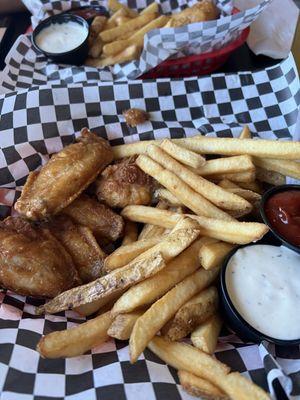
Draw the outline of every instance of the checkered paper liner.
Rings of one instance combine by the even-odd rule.
[[[0,98],[0,209],[2,217],[9,215],[29,172],[38,168],[54,153],[73,141],[84,125],[110,140],[111,145],[152,138],[192,136],[200,133],[212,136],[238,136],[244,123],[249,125],[251,130],[257,137],[287,140],[293,138],[300,101],[299,81],[293,60],[291,56],[282,62],[262,71],[233,74],[219,74],[208,77],[177,79],[161,79],[156,81],[106,82],[35,87],[6,94]],[[192,400],[179,385],[176,371],[146,350],[135,365],[130,365],[127,342],[111,341],[81,357],[64,360],[42,360],[34,349],[42,334],[71,327],[84,320],[71,311],[53,316],[49,315],[43,317],[34,315],[35,306],[41,304],[39,300],[18,296],[9,292],[0,295],[1,300],[0,317],[0,384],[2,389],[1,400],[44,400],[48,399],[99,400],[125,399]],[[267,348],[244,342],[224,330],[219,341],[216,357],[272,393],[272,381],[277,378],[281,380],[291,399],[300,399],[300,346]],[[121,111],[131,107],[142,108],[149,112],[151,120],[135,128],[127,128]],[[269,354],[277,356],[275,364]]]
[[[40,85],[49,82],[61,83],[84,82],[85,77],[96,80],[112,80],[135,79],[156,66],[171,56],[182,56],[209,52],[221,48],[238,37],[242,31],[254,21],[268,4],[271,0],[264,0],[257,6],[234,15],[230,15],[232,7],[230,0],[217,0],[217,5],[222,11],[222,17],[217,20],[191,24],[177,28],[166,28],[153,30],[144,36],[144,48],[139,60],[100,69],[85,66],[79,67],[73,67],[54,64],[35,49],[32,44],[30,35],[21,35],[6,58],[6,67],[3,74],[8,77],[3,81],[3,86],[8,89],[31,87],[32,83]],[[106,5],[105,1],[84,1],[26,0],[25,4],[34,13],[33,24],[50,15],[56,14],[81,5],[92,4]],[[179,11],[189,5],[194,4],[197,0],[163,0],[160,4],[163,13],[167,13]],[[139,10],[143,9],[154,0],[128,0],[128,4],[131,8]]]

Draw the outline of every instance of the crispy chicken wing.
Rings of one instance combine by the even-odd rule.
[[[12,290],[19,294],[26,295],[44,297],[54,297],[60,293],[80,283],[77,271],[70,256],[63,247],[47,229],[39,227],[35,227],[20,217],[16,218],[9,217],[0,223],[0,284],[4,287]]]
[[[48,225],[51,232],[62,244],[71,256],[83,283],[86,283],[95,280],[101,276],[104,262],[106,255],[99,246],[89,227],[74,224],[71,219],[65,215],[58,215]]]
[[[122,217],[111,210],[108,206],[101,204],[96,200],[84,194],[79,197],[67,207],[62,212],[70,217],[71,217],[74,222],[81,225],[89,227],[95,236],[97,240],[102,239],[107,239],[110,241],[114,241],[122,236],[124,228],[124,221]]]
[[[43,166],[39,172],[32,172],[28,177],[20,198],[16,203],[15,208],[21,215],[32,220],[41,220],[57,213],[73,201],[97,176],[113,159],[113,154],[108,142],[100,138],[91,132],[86,128],[84,128],[77,142],[66,147],[51,158],[47,164]]]
[[[135,163],[136,157],[131,157],[113,165],[110,165],[105,169],[97,180],[95,186],[96,194],[99,201],[103,201],[110,206],[123,208],[128,205],[148,205],[151,203],[153,187],[153,181],[151,177],[143,172]]]

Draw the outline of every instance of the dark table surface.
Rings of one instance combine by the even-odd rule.
[[[254,70],[267,67],[279,62],[277,61],[265,56],[256,56],[249,48],[246,44],[235,51],[224,65],[218,70],[215,72],[234,72],[246,70]],[[9,50],[19,35],[25,32],[31,23],[29,12],[22,12],[0,17],[0,26],[9,26],[0,47],[0,70],[4,69],[4,60]]]

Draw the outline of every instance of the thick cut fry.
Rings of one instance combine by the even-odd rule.
[[[255,181],[251,182],[239,182],[238,185],[243,188],[249,190],[256,192],[260,194],[263,192],[261,185],[258,181]]]
[[[141,155],[137,158],[136,163],[140,168],[158,181],[159,183],[165,187],[173,194],[186,206],[198,215],[208,216],[226,220],[233,220],[228,214],[221,210],[195,191],[174,173],[165,169],[160,165],[149,157],[144,155]]]
[[[173,173],[189,186],[196,192],[217,206],[227,210],[246,210],[250,211],[252,207],[250,203],[236,195],[230,194],[225,190],[202,177],[195,174],[190,170],[179,163],[158,147],[153,145],[149,145],[147,152],[151,158]]]
[[[146,33],[154,29],[160,28],[160,27],[164,26],[169,17],[163,15],[150,22],[135,33],[127,39],[123,37],[118,40],[106,44],[103,49],[103,53],[108,56],[114,55],[122,51],[126,47],[132,45],[136,45],[143,48],[144,38]]]
[[[120,290],[115,293],[112,293],[111,295],[96,301],[74,308],[74,312],[75,311],[82,316],[88,316],[93,314],[101,309],[101,310],[105,307],[107,307],[109,303],[113,303],[120,298],[124,291]]]
[[[139,58],[140,53],[141,49],[135,45],[133,45],[126,48],[121,52],[113,56],[110,56],[93,60],[93,63],[90,62],[86,65],[88,65],[101,68],[102,67],[108,66],[110,65],[119,64],[137,59]]]
[[[180,370],[178,373],[179,380],[181,385],[186,392],[193,396],[199,397],[203,400],[230,400],[228,396],[217,387],[208,381],[201,378],[191,373],[186,371]]]
[[[269,395],[256,385],[238,373],[229,373],[229,367],[207,354],[187,344],[176,342],[171,342],[161,337],[156,336],[148,345],[149,349],[153,352],[160,358],[168,364],[179,370],[184,370],[202,378],[206,379],[217,386],[227,394],[231,400],[270,400]]]
[[[219,269],[208,271],[201,269],[186,278],[157,301],[136,321],[129,341],[131,362],[135,362],[150,341],[155,335],[177,311],[180,307],[198,292],[209,286],[219,273]]]
[[[182,203],[170,192],[166,189],[162,188],[160,188],[156,190],[154,194],[154,197],[158,198],[158,199],[167,201],[170,205],[175,206],[182,206]]]
[[[269,140],[261,140],[245,139],[241,140],[237,138],[227,138],[205,137],[198,135],[192,138],[171,139],[176,143],[188,149],[201,154],[220,154],[229,156],[236,155],[250,155],[260,157],[294,160],[300,160],[300,142]],[[138,154],[146,154],[147,148],[149,144],[160,144],[162,140],[150,140],[148,141],[142,141],[113,147],[114,158],[118,159]]]
[[[126,16],[120,16],[116,18],[115,21],[117,26],[123,25],[125,23],[131,20],[131,18]]]
[[[107,332],[109,336],[120,340],[127,340],[129,339],[136,321],[144,312],[144,310],[140,311],[135,311],[130,313],[118,315],[113,321]]]
[[[70,309],[105,298],[120,290],[125,289],[136,283],[153,275],[165,267],[165,263],[161,254],[156,254],[156,255],[137,261],[133,261],[126,266],[118,269],[88,284],[80,286],[68,291],[64,292],[39,308],[36,312],[41,313],[45,312],[54,313]]]
[[[211,287],[201,292],[192,298],[177,311],[173,319],[169,321],[163,329],[162,334],[172,341],[179,340],[183,338],[193,331],[197,326],[209,318],[217,311],[218,303],[218,293],[216,287]]]
[[[207,270],[212,269],[216,267],[221,265],[225,258],[229,253],[229,252],[235,248],[235,246],[231,244],[222,242],[218,242],[216,243],[206,244],[201,247],[199,251],[199,257],[201,266]]]
[[[179,255],[167,264],[166,268],[162,271],[154,276],[143,281],[130,288],[127,292],[125,292],[115,304],[112,311],[113,315],[129,312],[138,308],[152,303],[185,278],[196,271],[199,266],[199,260],[197,253],[202,245],[207,242],[211,238],[201,238],[196,241]]]
[[[131,17],[134,18],[138,15],[137,11],[133,10],[129,8],[123,4],[120,3],[116,0],[108,0],[108,7],[111,11],[116,12],[120,10],[120,9],[124,9],[127,14]]]
[[[139,13],[142,15],[146,13],[157,13],[159,12],[159,8],[158,3],[156,3],[155,1],[153,2],[143,10]]]
[[[255,166],[252,161],[252,157],[245,155],[235,156],[223,158],[218,158],[211,160],[206,161],[204,165],[197,169],[193,171],[197,174],[204,176],[208,176],[208,177],[220,174],[234,173],[254,171],[255,170]]]
[[[273,171],[281,174],[287,176],[297,179],[300,179],[300,162],[286,160],[270,159],[272,158],[266,159],[259,158],[254,156],[253,160],[254,164],[259,167],[269,171]]]
[[[104,28],[107,22],[107,18],[104,16],[96,16],[93,20],[91,26],[90,25],[89,43],[90,48],[98,35]]]
[[[236,182],[251,182],[255,180],[256,176],[256,172],[257,171],[254,170],[250,171],[224,174],[210,175],[209,178],[210,179],[214,181],[218,181],[223,179],[227,179]]]
[[[122,37],[123,34],[127,34],[129,32],[133,32],[138,29],[149,23],[151,21],[156,18],[156,14],[146,13],[146,14],[138,16],[139,17],[133,19],[122,25],[108,30],[102,31],[99,35],[102,41],[105,43],[111,42],[117,39]]]
[[[105,259],[104,264],[104,270],[109,271],[122,267],[127,264],[138,256],[140,255],[157,244],[163,240],[162,236],[158,236],[148,239],[140,240],[135,242],[118,248]]]
[[[242,130],[240,134],[239,139],[251,139],[252,137],[251,133],[248,126],[249,125],[245,125]]]
[[[286,183],[286,179],[285,176],[277,172],[273,171],[269,171],[265,169],[258,167],[256,169],[257,180],[268,183],[272,185],[277,186],[282,185]]]
[[[204,157],[183,147],[180,146],[168,139],[165,139],[160,145],[161,148],[168,154],[176,160],[180,162],[185,165],[189,166],[196,169],[201,167],[202,166],[206,163],[206,161]]]
[[[201,235],[221,240],[229,243],[240,244],[246,244],[260,239],[268,232],[268,228],[265,224],[250,222],[226,221],[210,218],[202,217],[190,214],[185,214],[197,221],[201,230]],[[183,215],[181,215],[168,210],[159,210],[151,207],[141,206],[128,206],[123,209],[122,214],[125,218],[138,222],[154,224],[168,229],[172,229]]]
[[[78,356],[99,345],[108,339],[107,331],[112,321],[112,318],[109,311],[93,319],[79,325],[73,328],[60,331],[53,332],[43,337],[37,345],[37,350],[43,358],[65,358]]]
[[[122,242],[122,246],[124,246],[137,241],[138,237],[138,229],[137,224],[131,221],[126,221],[124,231],[124,236]]]
[[[215,351],[217,345],[217,341],[221,330],[222,325],[222,321],[219,315],[215,314],[205,321],[194,330],[191,335],[191,340],[193,345],[203,351],[209,354],[213,354]]]
[[[157,236],[161,236],[165,231],[165,229],[159,226],[150,224],[145,224],[140,234],[138,239],[140,240],[143,239],[148,239]],[[157,209],[161,209],[165,210],[168,208],[168,204],[164,201],[159,201],[156,206]]]

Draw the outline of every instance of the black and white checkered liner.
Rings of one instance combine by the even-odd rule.
[[[153,138],[191,136],[198,133],[222,136],[237,136],[244,124],[249,124],[251,130],[256,136],[266,138],[291,139],[294,135],[300,100],[299,82],[292,56],[282,62],[265,70],[252,73],[244,72],[237,74],[218,74],[207,77],[152,81],[108,82],[45,86],[12,92],[0,97],[0,209],[2,218],[12,211],[11,207],[18,196],[29,172],[38,168],[47,160],[48,156],[73,141],[82,127],[87,126],[114,144]],[[41,360],[34,348],[42,334],[72,326],[81,321],[72,311],[53,316],[38,317],[34,315],[34,307],[39,301],[9,293],[2,293],[0,313],[0,376],[1,400],[37,400],[56,399],[89,400],[140,399],[155,400],[178,399],[192,400],[179,386],[176,372],[159,360],[149,351],[145,351],[136,365],[130,365],[127,342],[111,341],[84,356],[66,360]],[[274,364],[266,349],[253,344],[246,344],[224,330],[215,356],[266,389],[272,389],[272,381],[278,377],[286,383],[286,389],[292,399],[300,399],[299,347],[271,349],[279,365]],[[138,107],[149,111],[151,120],[135,128],[127,128],[121,112],[130,107]]]
[[[222,11],[222,17],[217,20],[191,24],[177,28],[167,28],[153,30],[146,35],[144,41],[144,48],[139,60],[100,69],[89,67],[79,67],[59,66],[46,59],[33,48],[30,35],[20,37],[7,56],[4,74],[8,79],[4,79],[3,86],[9,89],[30,87],[30,84],[41,84],[58,80],[62,83],[79,82],[86,76],[92,76],[94,80],[135,79],[156,66],[171,56],[203,53],[218,49],[237,38],[241,31],[250,25],[258,16],[271,0],[264,0],[258,6],[233,15],[229,15],[232,9],[230,0],[218,0],[217,4]],[[38,0],[26,0],[25,4],[34,13],[33,20],[34,24],[46,17],[81,5],[91,4],[88,0],[74,1]],[[163,13],[176,12],[190,4],[194,4],[197,0],[164,0],[160,2]],[[129,0],[129,7],[136,9],[142,9],[154,0]],[[106,0],[94,0],[93,4],[106,5]]]

